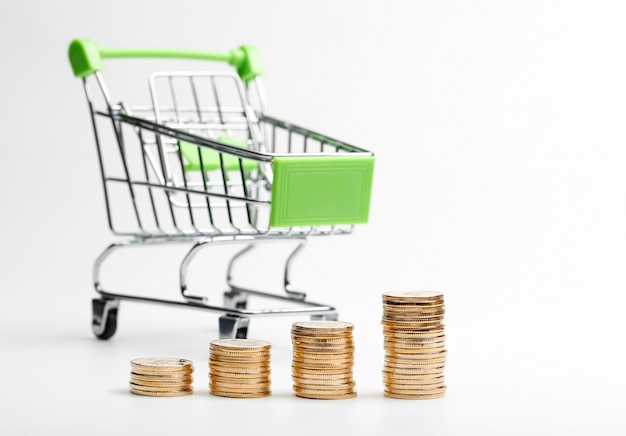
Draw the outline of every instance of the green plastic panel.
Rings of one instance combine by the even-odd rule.
[[[274,157],[274,181],[272,187],[272,201],[270,225],[276,227],[352,224],[366,223],[368,220],[374,168],[374,156],[350,156],[346,154],[339,156],[300,156]]]
[[[205,147],[199,147],[197,145],[184,141],[180,141],[181,151],[186,161],[185,170],[190,171],[197,171],[201,170],[200,153],[202,158],[202,163],[205,171],[217,170],[221,168],[220,160],[218,151]],[[225,171],[239,171],[239,159],[237,156],[225,153],[222,153]],[[230,137],[220,137],[216,140],[223,143],[240,147],[247,148],[247,145],[245,141]],[[248,172],[258,167],[258,162],[253,160],[242,158],[242,162],[244,171]],[[198,148],[202,151],[198,154]]]

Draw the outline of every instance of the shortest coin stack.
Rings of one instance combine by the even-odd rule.
[[[333,321],[294,322],[291,329],[293,349],[292,371],[293,389],[298,397],[314,399],[343,399],[356,397],[355,384],[353,377],[354,350],[353,331],[353,324],[347,322]]]
[[[194,367],[192,361],[186,359],[165,357],[155,357],[151,358],[139,358],[131,360],[131,376],[129,385],[132,393],[137,395],[168,397],[188,395],[193,393],[193,387],[192,387]]]
[[[412,291],[407,292],[389,292],[383,294],[383,315],[385,359],[383,374],[386,397],[404,399],[428,399],[444,397],[447,388],[444,379],[446,355],[445,338],[443,319],[444,315],[444,301],[442,293],[431,291]]]
[[[234,338],[236,339],[220,339],[210,342],[209,375],[209,385],[210,393],[217,396],[236,398],[257,398],[271,396],[271,372],[270,359],[271,343],[260,340]]]

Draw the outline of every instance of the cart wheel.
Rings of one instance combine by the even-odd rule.
[[[115,334],[117,326],[117,319],[119,304],[119,300],[105,299],[92,299],[92,329],[96,337],[102,340],[106,340],[110,338]]]
[[[249,318],[234,316],[227,314],[219,317],[219,323],[220,339],[230,339],[235,338],[246,339],[247,337],[249,322]]]

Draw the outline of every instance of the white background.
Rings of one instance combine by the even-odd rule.
[[[0,320],[0,433],[5,434],[296,434],[415,434],[432,435],[625,434],[625,405],[624,311],[626,108],[626,4],[619,1],[387,1],[383,2],[197,1],[59,1],[6,2],[0,17],[0,126],[0,173],[2,248]],[[207,394],[208,343],[218,335],[216,313],[122,302],[117,333],[109,342],[96,341],[90,330],[93,260],[113,238],[107,229],[93,137],[80,81],[73,77],[67,58],[67,45],[76,37],[87,37],[104,46],[157,46],[226,50],[245,44],[256,44],[263,56],[270,113],[375,152],[376,164],[370,221],[350,236],[312,240],[294,268],[294,282],[314,300],[336,305],[341,319],[355,323],[357,399],[338,401],[303,400],[290,390],[290,318],[252,319],[249,336],[272,342],[273,397],[254,400],[224,399]],[[429,401],[394,400],[383,397],[381,295],[386,290],[438,289],[446,294],[447,397]],[[133,357],[170,355],[192,359],[196,366],[195,395],[181,398],[135,397],[128,392],[129,362]],[[136,267],[122,263],[108,276],[133,289],[145,282],[132,276]],[[176,265],[149,252],[155,275],[173,265],[173,280],[166,293],[176,298]],[[240,273],[250,282],[265,267],[255,263]],[[219,258],[207,259],[206,268],[217,267]]]

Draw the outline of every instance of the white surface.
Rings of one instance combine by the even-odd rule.
[[[127,2],[123,1],[10,2],[0,16],[2,146],[0,150],[1,227],[3,231],[0,318],[0,434],[6,434],[244,434],[426,434],[432,435],[625,434],[624,313],[626,106],[626,5],[620,1],[332,2]],[[377,161],[370,223],[345,238],[312,240],[294,271],[294,281],[315,300],[336,305],[342,319],[355,323],[357,399],[329,402],[298,399],[291,392],[289,318],[253,319],[249,337],[272,341],[273,397],[257,400],[236,400],[211,397],[207,391],[208,342],[217,336],[217,315],[185,309],[122,303],[118,333],[108,342],[97,341],[90,332],[91,268],[94,258],[112,239],[106,228],[95,150],[80,83],[72,76],[65,51],[74,37],[89,37],[103,45],[149,45],[226,50],[249,42],[260,47],[266,67],[265,81],[272,114],[375,151]],[[448,393],[444,399],[420,402],[385,399],[382,394],[381,291],[435,289],[445,292],[449,358],[446,370]],[[158,399],[133,396],[128,392],[129,360],[154,354],[186,357],[196,362],[196,393],[191,397]],[[133,269],[124,265],[112,275],[122,282]]]

